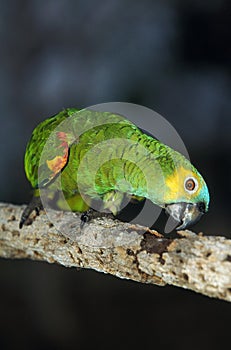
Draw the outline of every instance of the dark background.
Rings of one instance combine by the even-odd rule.
[[[30,188],[24,175],[23,160],[25,147],[33,129],[40,121],[66,107],[84,107],[103,102],[118,101],[137,103],[153,109],[165,117],[177,130],[186,144],[191,160],[205,177],[211,193],[211,204],[209,213],[195,226],[195,231],[231,237],[229,224],[230,194],[230,172],[231,50],[231,1],[188,1],[110,0],[96,1],[88,0],[6,1],[0,0],[0,106],[1,126],[0,130],[1,148],[0,194],[2,201],[17,203],[29,202]],[[231,307],[228,303],[211,299],[172,287],[147,286],[86,270],[80,271],[36,262],[0,260],[1,293],[0,300],[0,349],[81,349],[90,347],[99,348],[157,348],[161,346],[182,349],[216,349],[229,342],[230,316]]]

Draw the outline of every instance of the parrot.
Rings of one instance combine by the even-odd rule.
[[[147,133],[122,115],[110,112],[105,112],[86,109],[66,108],[55,115],[41,122],[34,130],[26,148],[24,160],[26,176],[32,186],[33,192],[32,200],[23,212],[19,224],[20,229],[28,222],[30,215],[34,210],[38,216],[40,210],[44,207],[42,199],[53,204],[59,209],[82,213],[81,221],[88,221],[87,213],[91,210],[93,201],[100,201],[100,208],[114,217],[120,212],[125,198],[141,201],[147,199],[156,205],[164,209],[168,216],[172,217],[177,223],[176,230],[183,230],[196,223],[208,210],[210,198],[207,185],[203,177],[185,156]]]

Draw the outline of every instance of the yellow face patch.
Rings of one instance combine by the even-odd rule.
[[[199,179],[196,173],[183,167],[178,167],[174,172],[174,173],[167,177],[166,180],[167,191],[165,193],[164,197],[165,203],[168,203],[173,202],[177,200],[190,200],[191,197],[197,193],[200,187],[200,184]],[[185,180],[190,177],[195,178],[198,182],[198,188],[196,192],[191,193],[185,190]]]

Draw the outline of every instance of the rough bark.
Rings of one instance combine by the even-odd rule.
[[[52,263],[58,263],[67,267],[90,268],[102,272],[109,273],[118,277],[132,280],[143,283],[150,283],[163,286],[169,284],[192,290],[209,296],[231,301],[231,241],[223,237],[197,235],[190,231],[182,231],[179,238],[172,239],[156,236],[149,233],[144,233],[144,228],[115,220],[107,219],[96,219],[91,223],[86,225],[81,233],[80,228],[80,216],[69,212],[49,211],[48,217],[44,212],[30,225],[20,230],[18,226],[20,216],[24,207],[1,203],[0,208],[0,258],[26,258],[45,261]]]

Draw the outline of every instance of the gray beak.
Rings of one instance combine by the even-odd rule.
[[[171,216],[173,218],[177,226],[178,224],[180,225],[176,227],[176,230],[183,230],[195,224],[201,217],[205,212],[205,204],[202,202],[194,204],[192,203],[188,203],[182,202],[180,203],[175,203],[167,205],[165,209],[166,209],[167,214]]]

